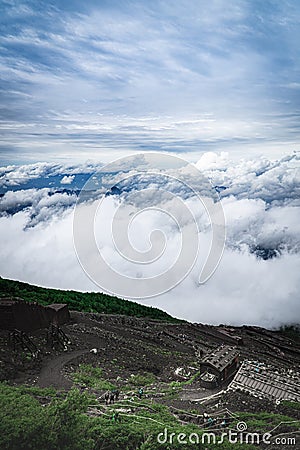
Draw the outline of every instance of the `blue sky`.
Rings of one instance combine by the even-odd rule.
[[[1,33],[0,43],[1,53],[0,111],[2,134],[0,150],[2,164],[44,161],[70,162],[90,160],[107,161],[132,151],[158,150],[176,152],[197,160],[202,152],[223,150],[244,155],[260,153],[268,153],[275,156],[299,148],[300,117],[300,2],[291,0],[237,1],[208,0],[148,1],[15,1],[0,1]]]

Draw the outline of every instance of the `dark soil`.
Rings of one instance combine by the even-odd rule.
[[[61,327],[68,337],[70,342],[66,348],[51,348],[47,343],[47,330],[41,329],[29,335],[39,349],[38,357],[33,357],[21,349],[14,350],[8,338],[9,332],[0,331],[0,378],[15,384],[25,383],[33,386],[46,387],[52,386],[59,390],[66,390],[73,386],[73,374],[82,363],[102,367],[104,379],[118,385],[123,396],[129,388],[131,375],[150,374],[155,381],[145,388],[145,395],[174,409],[201,415],[206,411],[215,411],[227,408],[231,411],[260,412],[270,412],[300,419],[300,410],[283,404],[278,405],[266,399],[260,400],[243,393],[227,392],[202,404],[196,401],[216,393],[218,390],[212,391],[202,388],[196,380],[189,384],[182,384],[179,389],[175,381],[183,382],[184,378],[176,375],[175,370],[180,367],[192,375],[196,373],[199,366],[199,355],[200,349],[205,353],[222,344],[238,344],[241,360],[246,359],[256,360],[282,368],[299,369],[300,357],[299,342],[288,337],[282,333],[255,327],[215,327],[206,325],[185,323],[179,324],[164,323],[142,318],[76,312],[72,311],[71,321]],[[242,339],[243,343],[234,342],[238,339]],[[226,386],[223,386],[218,391],[226,390]]]

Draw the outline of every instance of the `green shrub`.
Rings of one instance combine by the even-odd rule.
[[[71,450],[92,449],[94,445],[92,440],[88,435],[88,417],[82,414],[87,409],[88,397],[81,394],[76,390],[72,390],[64,399],[57,399],[52,401],[49,406],[43,406],[32,396],[24,392],[24,387],[18,388],[9,386],[5,384],[0,384],[0,446],[1,450],[39,450],[43,449],[52,450]]]
[[[78,371],[73,374],[73,379],[74,383],[80,386],[84,387],[88,387],[95,388],[101,390],[111,390],[116,388],[116,386],[107,380],[103,379],[103,370],[99,367],[94,367],[89,364],[86,365],[82,363],[79,367]]]
[[[136,387],[138,386],[145,387],[143,386],[148,386],[154,383],[156,380],[155,376],[151,373],[147,373],[141,374],[132,375],[129,380],[129,383]]]
[[[145,317],[172,323],[180,323],[185,321],[174,318],[165,312],[157,308],[145,306],[135,302],[122,299],[99,292],[97,293],[86,293],[74,291],[65,291],[40,287],[13,280],[4,279],[0,277],[0,297],[14,296],[22,298],[27,301],[32,302],[36,302],[43,305],[54,303],[64,303],[68,304],[70,310],[110,314],[117,314],[140,317]]]

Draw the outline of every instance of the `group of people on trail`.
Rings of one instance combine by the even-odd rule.
[[[104,396],[106,405],[112,404],[116,401],[118,401],[120,392],[118,391],[120,390],[110,390],[112,391],[107,391]]]
[[[203,418],[203,423],[209,427],[215,426],[216,427],[224,427],[228,426],[230,422],[230,418],[227,412],[224,417],[222,419],[218,418],[214,418],[209,416],[210,415],[205,412],[204,411]]]
[[[119,400],[120,391],[117,389],[113,389],[115,390],[108,391],[104,394],[105,404],[107,405],[114,404],[114,402]],[[139,399],[142,399],[144,392],[144,391],[142,387],[138,390],[137,394]]]
[[[104,395],[104,397],[106,405],[114,404],[115,401],[118,401],[120,393],[121,392],[117,389],[109,391],[107,391]],[[119,412],[115,410],[116,411],[113,411],[111,418],[112,422],[117,422],[121,421]],[[138,393],[138,398],[141,399],[144,393],[144,392],[143,388],[139,388]]]

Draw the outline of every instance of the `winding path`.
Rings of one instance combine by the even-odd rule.
[[[72,386],[72,382],[65,377],[62,372],[65,365],[70,362],[74,359],[80,356],[89,352],[89,350],[77,350],[70,353],[65,353],[61,354],[55,358],[48,361],[42,369],[37,379],[36,384],[39,387],[53,387],[59,389],[67,389]]]

